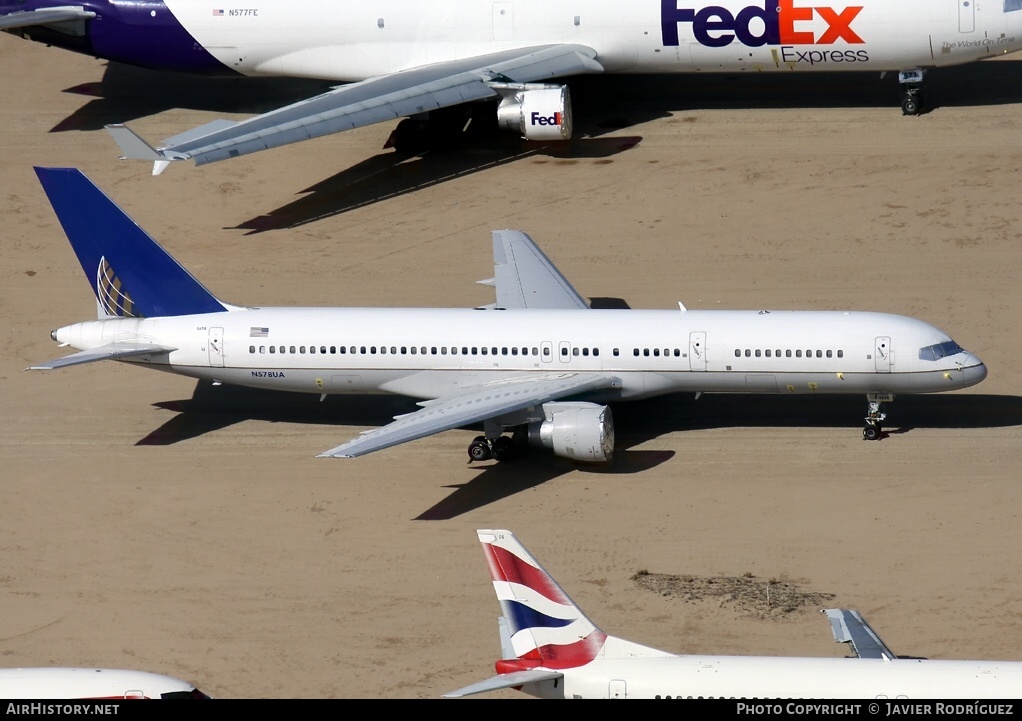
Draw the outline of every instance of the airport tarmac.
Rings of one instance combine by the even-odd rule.
[[[896,654],[920,657],[1022,660],[1020,465],[1022,461],[1022,263],[1020,257],[1022,57],[931,73],[927,115],[902,117],[894,78],[843,76],[607,79],[574,84],[577,128],[589,135],[562,149],[511,141],[399,161],[383,145],[394,125],[379,125],[197,168],[183,162],[152,178],[149,164],[122,161],[102,124],[123,121],[155,141],[219,117],[239,118],[318,91],[323,83],[194,79],[127,69],[0,34],[0,261],[2,331],[0,445],[4,494],[0,527],[0,666],[131,667],[190,680],[212,696],[234,698],[431,698],[489,676],[499,653],[496,602],[474,529],[511,528],[605,632],[677,653],[844,656],[816,606],[757,615],[729,601],[658,596],[631,580],[637,571],[681,575],[789,582],[861,612]],[[489,230],[508,227],[528,231],[582,294],[652,308],[857,309],[912,315],[938,326],[986,362],[990,375],[977,387],[946,395],[901,397],[889,405],[885,439],[863,442],[864,397],[676,396],[616,408],[617,460],[610,469],[584,468],[539,452],[514,464],[468,464],[466,450],[475,430],[452,431],[350,461],[315,456],[409,408],[409,401],[244,393],[110,362],[40,373],[23,369],[66,353],[48,338],[52,328],[93,317],[96,303],[31,166],[78,166],[220,298],[241,305],[478,306],[492,301],[492,290],[474,283],[493,275]]]

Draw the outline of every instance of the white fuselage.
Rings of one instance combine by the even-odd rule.
[[[0,698],[36,700],[76,699],[81,700],[154,699],[169,698],[209,698],[189,683],[170,677],[146,672],[130,670],[58,667],[0,669]],[[60,710],[21,709],[17,704],[11,704],[7,707],[7,713],[60,713]],[[75,715],[87,714],[89,710],[76,710]]]
[[[326,394],[386,392],[427,399],[456,392],[462,387],[519,374],[611,373],[620,378],[621,387],[586,398],[606,401],[641,398],[679,391],[777,393],[923,393],[945,391],[972,385],[985,378],[986,369],[978,358],[958,347],[939,329],[909,317],[863,312],[622,310],[531,310],[335,308],[254,308],[230,312],[146,319],[112,319],[79,323],[54,331],[54,339],[82,351],[118,341],[152,343],[176,350],[127,361],[206,380],[270,389]],[[920,349],[943,348],[941,354]]]
[[[850,658],[752,657],[734,656],[673,656],[665,658],[642,658],[619,660],[596,660],[584,666],[565,670],[563,680],[530,684],[521,689],[528,694],[551,698],[718,698],[743,699],[748,704],[771,705],[764,713],[806,714],[806,709],[788,708],[787,704],[808,704],[815,699],[973,699],[1016,699],[1022,692],[1022,663],[1007,661],[982,661]],[[956,713],[953,708],[931,709],[929,714]],[[858,713],[865,714],[869,711],[863,706]],[[883,707],[878,715],[888,715]],[[782,708],[775,711],[774,702]],[[775,702],[767,699],[788,699]]]
[[[1007,12],[1002,0],[986,3],[939,0],[831,0],[823,4],[806,0],[679,0],[674,4],[651,0],[637,2],[521,0],[503,2],[450,0],[440,3],[387,0],[360,3],[329,0],[239,2],[227,0],[220,15],[208,5],[187,0],[166,0],[166,5],[191,36],[224,65],[246,75],[280,75],[354,81],[430,64],[517,48],[569,43],[592,47],[606,72],[649,73],[692,72],[902,70],[955,65],[1022,49],[1022,11]]]

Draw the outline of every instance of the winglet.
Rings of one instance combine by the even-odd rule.
[[[170,164],[174,160],[184,159],[169,156],[157,150],[133,131],[123,124],[110,124],[105,127],[122,151],[121,160],[130,159],[149,160],[154,162],[152,176],[159,176]]]
[[[897,658],[856,610],[846,609],[823,609],[831,625],[834,638],[836,642],[850,644],[857,657],[882,659],[890,661]]]

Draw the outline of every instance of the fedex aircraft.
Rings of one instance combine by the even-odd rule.
[[[173,161],[191,159],[198,165],[404,116],[388,144],[407,151],[461,130],[479,101],[494,101],[477,111],[498,126],[533,140],[558,140],[572,137],[571,103],[564,77],[594,73],[793,72],[875,71],[900,73],[903,113],[918,114],[923,106],[921,84],[926,70],[971,62],[1022,49],[1022,0],[638,0],[634,1],[448,0],[444,2],[297,0],[0,0],[0,28],[41,42],[124,63],[171,71],[316,78],[346,83],[318,96],[239,122],[218,120],[168,139],[155,148],[122,125],[109,126],[125,157],[152,160],[157,174]]]
[[[928,660],[896,657],[856,610],[825,609],[836,642],[850,643],[856,658],[830,658],[674,655],[601,632],[509,530],[477,530],[502,613],[498,620],[503,659],[496,662],[497,676],[444,695],[459,697],[511,687],[540,698],[707,698],[762,699],[832,698],[1015,699],[1022,695],[1022,662],[1010,661]]]
[[[0,698],[41,700],[46,699],[113,700],[158,699],[207,699],[211,698],[191,684],[171,677],[141,671],[85,668],[40,667],[28,668],[0,669]]]
[[[77,169],[37,167],[36,172],[96,296],[98,318],[52,331],[52,339],[79,352],[33,368],[52,369],[109,358],[218,383],[319,394],[392,393],[420,399],[422,408],[320,455],[336,457],[357,456],[462,426],[482,423],[485,431],[467,449],[472,460],[507,459],[528,445],[547,447],[559,456],[593,463],[612,459],[615,428],[609,403],[679,392],[864,394],[870,405],[863,436],[871,440],[881,434],[881,403],[899,393],[930,393],[964,388],[980,382],[988,372],[983,363],[940,330],[914,318],[870,312],[686,310],[593,310],[526,234],[511,230],[493,231],[494,278],[483,282],[496,288],[496,303],[478,308],[373,308],[245,307],[222,302],[198,282]]]

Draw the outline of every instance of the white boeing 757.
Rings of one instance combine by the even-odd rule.
[[[157,174],[173,161],[191,159],[199,165],[374,123],[405,117],[391,138],[394,146],[410,150],[463,128],[474,107],[491,100],[499,127],[538,141],[558,140],[572,137],[571,101],[562,79],[582,74],[621,73],[899,72],[904,114],[917,115],[923,106],[922,79],[928,69],[958,65],[1022,49],[1022,0],[639,0],[633,1],[447,0],[443,2],[291,0],[0,0],[0,29],[50,44],[111,60],[162,70],[217,74],[305,77],[348,83],[323,94],[240,122],[218,120],[174,137],[154,148],[122,125],[109,126],[125,157],[152,160]],[[480,118],[494,119],[489,105]]]
[[[0,698],[8,699],[54,700],[59,699],[75,700],[210,699],[207,695],[191,684],[178,679],[153,673],[131,670],[58,667],[0,669]],[[20,713],[17,704],[10,704],[7,713]]]
[[[863,437],[876,438],[881,432],[880,404],[898,394],[948,391],[978,384],[988,373],[982,362],[937,328],[909,317],[869,312],[685,310],[593,310],[524,232],[493,231],[495,275],[496,304],[472,309],[244,307],[221,302],[199,283],[78,170],[66,168],[35,169],[97,298],[98,318],[53,330],[51,338],[80,352],[34,367],[49,369],[111,358],[216,383],[319,394],[390,393],[419,398],[422,408],[320,455],[339,457],[357,456],[454,428],[482,422],[485,434],[473,440],[468,453],[473,460],[506,459],[526,444],[549,447],[558,456],[589,462],[610,461],[614,445],[612,414],[606,403],[680,392],[713,393],[864,394],[871,406]]]
[[[542,698],[706,698],[753,699],[1018,699],[1022,693],[1022,663],[1013,661],[932,660],[896,657],[855,610],[825,609],[836,641],[851,644],[856,658],[830,658],[676,655],[605,634],[582,611],[509,530],[477,530],[502,614],[498,619],[502,658],[495,663],[497,676],[450,693],[445,697],[457,697],[509,688]],[[889,715],[892,710],[883,708],[873,714]]]

